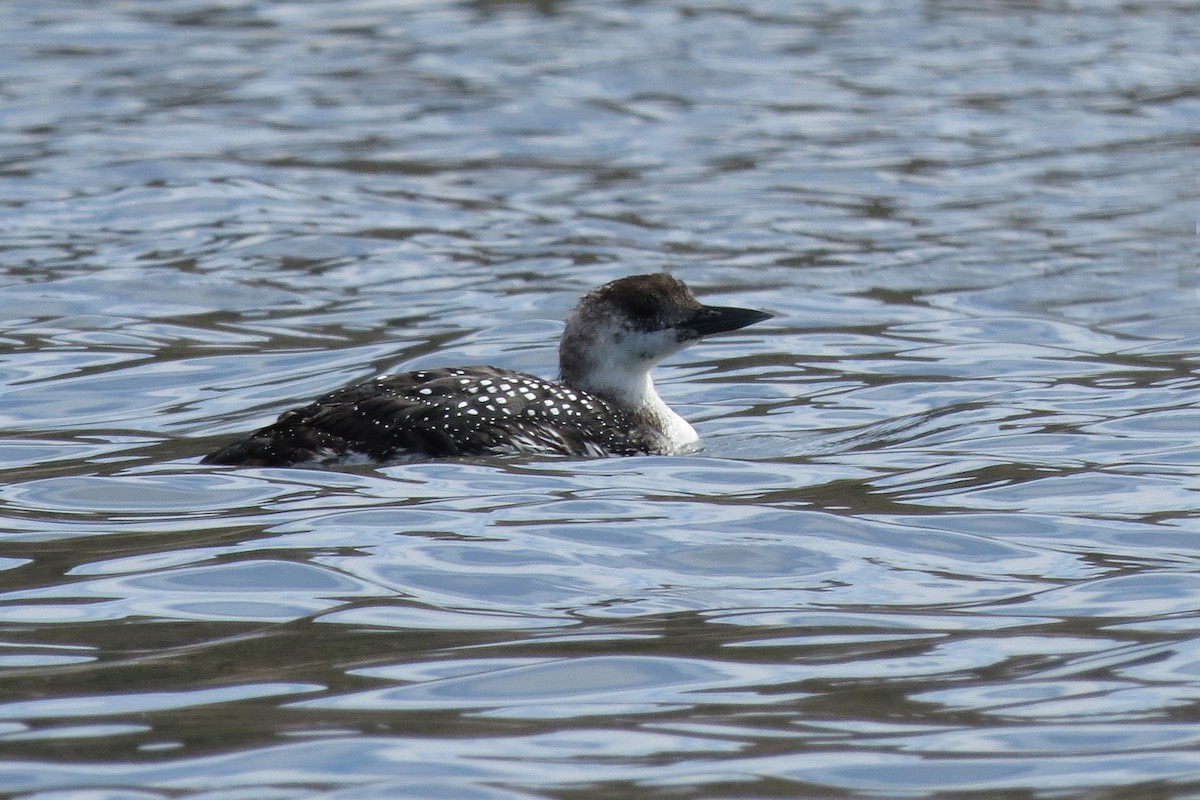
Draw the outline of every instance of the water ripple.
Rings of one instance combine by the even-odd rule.
[[[1196,794],[1198,484],[1196,184],[1200,28],[1195,4],[662,2],[230,4],[196,0],[112,4],[12,2],[0,14],[0,202],[5,208],[0,254],[0,669],[5,681],[0,792],[8,796],[458,798],[760,796],[1171,797]],[[704,343],[667,361],[655,375],[660,392],[700,430],[706,448],[691,456],[594,460],[485,458],[324,471],[201,467],[202,454],[319,393],[386,370],[485,362],[553,377],[562,318],[583,291],[621,274],[662,269],[683,277],[707,300],[771,310],[771,325]]]

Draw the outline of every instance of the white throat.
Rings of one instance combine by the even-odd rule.
[[[687,421],[668,406],[660,397],[651,384],[650,395],[646,408],[646,412],[659,420],[658,426],[663,433],[669,444],[669,449],[672,454],[684,453],[696,449],[699,443],[699,437],[696,431]]]
[[[615,367],[608,370],[596,370],[590,373],[586,382],[581,388],[613,401],[622,407],[646,419],[657,429],[661,431],[672,454],[693,450],[699,442],[699,436],[695,430],[686,420],[667,405],[657,392],[652,379],[648,371],[631,371],[626,367]]]

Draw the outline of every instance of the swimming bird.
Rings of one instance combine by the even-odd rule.
[[[586,456],[684,453],[698,448],[699,438],[694,428],[659,397],[649,372],[661,360],[705,336],[736,330],[773,317],[763,311],[701,304],[682,281],[664,273],[623,277],[588,292],[569,315],[559,346],[559,379],[556,383],[524,373],[488,366],[448,367],[386,375],[338,389],[305,406],[284,412],[275,422],[204,457],[202,464],[251,466],[325,466],[357,460],[384,462],[420,457],[534,453]]]

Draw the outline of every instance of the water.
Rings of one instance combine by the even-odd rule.
[[[1197,202],[1200,195],[1200,7],[1193,3],[404,2],[14,2],[0,7],[0,320],[0,532],[0,794],[24,800],[188,798],[586,798],[775,797],[1200,798],[1200,451]],[[583,290],[619,275],[668,268],[712,301],[768,309],[776,320],[686,351],[658,371],[661,393],[698,427],[707,449],[686,458],[476,460],[321,471],[201,468],[198,456],[315,394],[387,369],[484,362],[551,375],[559,321]]]

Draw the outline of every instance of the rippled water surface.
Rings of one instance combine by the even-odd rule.
[[[1200,164],[1200,6],[1193,2],[506,2],[12,1],[0,6],[0,543],[0,794],[25,799],[443,798],[453,800],[729,797],[1200,798],[1200,306],[1197,235]],[[309,471],[202,467],[199,456],[316,393],[389,369],[482,362],[552,375],[560,320],[581,292],[615,276],[668,268],[713,302],[769,309],[774,321],[688,350],[658,370],[661,393],[700,429],[706,449],[682,458],[476,460]]]

